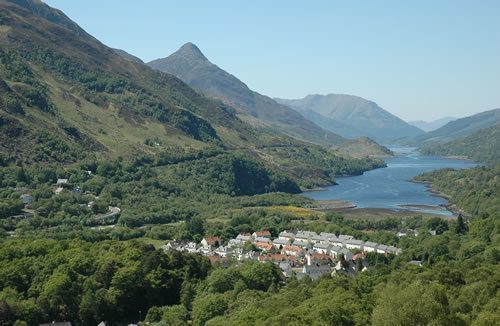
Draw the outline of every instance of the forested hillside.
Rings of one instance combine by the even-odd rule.
[[[225,223],[216,222],[208,223],[195,219],[185,225],[185,232],[221,234],[255,230],[264,227],[273,230],[295,228],[350,234],[360,238],[394,244],[404,250],[399,256],[368,254],[363,263],[369,269],[351,276],[340,274],[334,276],[326,275],[314,281],[306,276],[299,281],[293,277],[284,280],[276,264],[249,262],[224,268],[211,265],[201,256],[174,252],[166,254],[144,245],[138,239],[128,243],[112,240],[93,243],[82,240],[41,240],[34,232],[15,239],[2,240],[0,247],[0,319],[8,325],[19,319],[34,324],[48,320],[70,320],[75,324],[94,324],[102,320],[116,324],[141,319],[153,324],[198,325],[275,324],[407,325],[415,323],[449,325],[494,325],[500,322],[498,309],[499,247],[498,170],[478,168],[466,171],[443,171],[421,177],[430,182],[443,178],[447,182],[434,184],[436,190],[446,192],[459,207],[469,213],[469,217],[453,220],[412,218],[379,220],[345,220],[339,215],[326,215],[324,220],[306,224],[292,221],[286,214],[247,213],[235,214]],[[119,236],[118,230],[110,231],[87,230],[70,236],[91,239]],[[418,230],[418,236],[396,237],[393,230],[408,228]],[[485,207],[474,206],[473,201],[485,202]],[[428,229],[438,230],[436,235],[429,234]],[[149,229],[150,234],[160,231]],[[468,203],[462,199],[472,197]]]
[[[500,162],[500,124],[497,124],[491,127],[482,129],[469,136],[443,144],[425,145],[419,150],[424,154],[430,155],[451,156],[465,156],[477,162],[490,165],[494,165],[498,162]]]

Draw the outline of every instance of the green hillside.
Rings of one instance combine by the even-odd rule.
[[[466,137],[482,129],[490,127],[500,122],[500,109],[494,109],[478,113],[474,115],[454,120],[439,128],[430,132],[414,137],[405,138],[399,141],[403,144],[408,144],[414,146],[419,146],[437,144],[443,144],[458,139]]]
[[[443,144],[433,144],[425,145],[419,149],[424,154],[430,155],[453,156],[464,156],[478,162],[490,165],[494,165],[500,162],[500,124],[497,124],[491,127],[482,129],[464,138],[459,139]]]
[[[125,59],[86,33],[62,13],[36,1],[21,1],[15,2],[1,1],[0,6],[1,11],[0,30],[0,89],[2,96],[0,103],[0,134],[5,141],[0,142],[3,162],[51,162],[70,163],[88,159],[119,158],[131,159],[141,155],[155,155],[177,147],[187,147],[197,152],[214,147],[227,152],[246,149],[249,157],[267,166],[269,161],[260,158],[256,149],[277,146],[295,148],[316,147],[314,145],[296,140],[273,130],[259,130],[239,118],[236,110],[220,102],[208,99],[197,93],[182,81],[170,75],[155,71],[133,60]],[[335,166],[321,172],[329,177],[301,182],[294,171],[280,170],[300,184],[322,184],[334,182]],[[383,163],[373,161],[359,162],[354,159],[348,159],[353,165],[362,166],[358,173],[368,168],[380,167]],[[307,164],[297,161],[298,170],[310,170]],[[335,154],[321,150],[321,155],[335,159]],[[278,157],[271,160],[280,163]]]

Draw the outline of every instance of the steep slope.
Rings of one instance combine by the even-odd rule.
[[[241,153],[241,160],[255,163],[259,170],[295,182],[295,187],[331,183],[340,171],[357,174],[370,169],[384,166],[383,162],[369,159],[359,160],[342,158],[317,145],[305,143],[274,131],[258,130],[239,118],[236,110],[220,102],[202,96],[176,77],[156,71],[142,64],[123,58],[72,23],[64,14],[38,1],[0,1],[0,165],[17,163],[47,162],[72,163],[87,159],[115,159],[121,157],[129,161],[143,160],[172,164],[183,160],[192,161],[206,157],[217,157],[221,154],[235,155]],[[289,169],[279,155],[267,152],[271,147],[310,153],[307,157],[301,156],[286,159],[295,169]],[[310,160],[330,162],[321,166],[310,165]],[[171,161],[171,155],[181,157]],[[304,181],[302,175],[311,175]]]
[[[449,117],[446,117],[432,121],[425,121],[421,120],[413,121],[409,121],[408,123],[426,132],[429,132],[437,129],[443,126],[452,121],[456,120],[458,118]]]
[[[219,100],[266,123],[264,125],[250,118],[253,123],[262,127],[267,127],[276,129],[298,139],[314,143],[328,146],[342,142],[342,138],[335,134],[324,130],[312,122],[306,119],[296,112],[285,106],[277,103],[272,99],[251,90],[241,81],[209,61],[193,43],[187,43],[174,53],[165,58],[152,61],[146,64],[155,69],[172,74],[183,80],[189,85],[209,97]],[[248,115],[245,119],[249,121]]]
[[[435,130],[434,131],[405,140],[405,142],[414,145],[437,144],[442,144],[461,138],[468,136],[480,130],[481,129],[490,127],[500,122],[500,108],[482,112],[477,114],[450,122],[442,127]]]
[[[497,125],[482,129],[466,137],[442,144],[429,144],[419,149],[422,153],[430,155],[453,156],[465,156],[478,162],[494,166],[496,164],[500,163],[500,124],[495,124]]]
[[[119,55],[124,58],[135,62],[140,64],[144,64],[144,62],[139,58],[121,49],[113,48],[113,51]]]
[[[276,99],[279,103],[289,106],[323,127],[342,136],[350,138],[365,136],[369,137],[381,143],[390,143],[396,139],[403,137],[418,135],[424,133],[419,129],[410,125],[383,109],[375,103],[357,96],[338,94],[330,94],[328,95],[309,95],[302,99],[291,100],[281,99]]]
[[[76,160],[87,154],[110,156],[133,156],[139,152],[150,152],[155,150],[147,141],[164,148],[173,145],[184,145],[203,147],[212,144],[228,146],[258,145],[262,137],[256,133],[236,116],[235,110],[201,96],[180,80],[172,76],[157,72],[145,66],[123,58],[81,29],[61,12],[50,7],[39,1],[0,1],[0,90],[2,94],[0,135],[9,142],[2,141],[2,146],[8,154],[30,160]]]

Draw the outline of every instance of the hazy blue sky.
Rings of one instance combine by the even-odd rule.
[[[70,1],[66,0],[45,0],[48,4],[62,10],[88,32],[109,46],[121,48],[147,61],[169,55],[187,41],[195,42],[210,60],[242,80],[251,88],[269,96],[287,98],[299,98],[312,93],[340,93],[357,95],[373,100],[384,108],[406,120],[422,119],[427,120],[448,116],[462,117],[481,111],[500,107],[500,1],[398,1],[305,1],[282,0],[220,1],[184,0],[180,1],[152,0],[137,1],[101,0]]]

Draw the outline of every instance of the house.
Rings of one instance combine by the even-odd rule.
[[[342,251],[344,248],[337,246],[331,246],[328,254],[332,257],[336,259],[342,252]]]
[[[253,239],[254,238],[261,237],[269,238],[271,237],[271,233],[267,230],[262,230],[264,231],[257,231],[252,234]]]
[[[308,242],[300,241],[296,241],[298,240],[294,241],[293,245],[299,247],[303,248],[304,249],[310,248],[310,244]]]
[[[306,242],[311,240],[313,236],[318,235],[314,232],[304,231],[300,231],[295,234],[295,240],[298,240]]]
[[[289,240],[285,239],[281,239],[279,238],[272,241],[273,245],[275,248],[279,248],[290,244]]]
[[[331,256],[326,254],[315,253],[311,255],[311,262],[314,263],[325,264],[329,264],[332,262],[332,258]]]
[[[312,280],[316,279],[322,275],[324,274],[331,273],[332,269],[329,265],[311,264],[312,265],[305,264],[303,267],[302,272],[304,275],[308,275]]]
[[[24,205],[28,205],[33,201],[33,197],[31,195],[27,194],[22,194],[20,197]]]
[[[355,261],[359,259],[365,259],[365,254],[362,252],[355,254],[352,258],[353,261]]]
[[[260,255],[257,259],[261,262],[271,262],[276,263],[283,262],[287,262],[291,264],[295,264],[297,262],[297,258],[293,256],[290,256],[282,254],[266,254],[264,255]]]
[[[393,246],[388,246],[387,248],[387,252],[393,254],[397,255],[403,252],[402,251],[402,250]]]
[[[345,241],[345,247],[348,249],[362,249],[363,245],[363,241],[361,240],[354,239],[350,239]]]
[[[388,251],[388,246],[381,244],[379,244],[376,249],[376,252],[382,254],[386,254]]]
[[[220,243],[221,242],[219,237],[215,237],[204,237],[201,242],[202,246],[205,248],[213,247],[214,246],[218,246]]]
[[[344,259],[349,261],[352,260],[353,256],[353,255],[351,251],[345,248],[342,248],[339,255],[344,255]]]
[[[293,245],[287,245],[282,248],[281,253],[287,255],[296,256],[300,256],[303,252],[304,251],[303,248]]]
[[[224,258],[228,256],[228,253],[230,253],[230,251],[227,246],[219,246],[214,252],[221,257],[225,257]]]
[[[252,237],[251,234],[245,233],[240,233],[236,238],[236,239],[241,241],[244,242],[251,241]]]
[[[68,183],[68,179],[58,179],[56,183],[56,185],[61,185],[66,184]]]
[[[293,275],[293,271],[291,267],[290,263],[286,262],[280,262],[279,265],[278,265],[282,272],[285,277],[290,277]]]
[[[238,239],[230,239],[227,246],[231,248],[235,248],[242,247],[245,243],[247,241],[242,241]]]
[[[314,235],[311,239],[312,242],[315,243],[329,244],[330,243],[330,239],[329,241],[328,237],[320,235]]]
[[[65,189],[63,187],[59,187],[55,190],[55,194],[59,194]]]
[[[273,245],[269,243],[265,242],[256,242],[254,243],[255,247],[256,247],[264,251],[271,251],[273,249]]]
[[[332,246],[329,244],[319,243],[317,243],[313,245],[313,250],[317,252],[317,253],[324,254],[328,254]]]
[[[278,238],[281,239],[287,240],[294,239],[295,235],[294,233],[286,231],[282,231],[284,232],[280,232]]]
[[[375,252],[377,248],[378,244],[373,242],[368,241],[364,243],[363,250],[366,252]]]
[[[270,243],[272,243],[272,242],[269,238],[265,237],[255,237],[254,240],[254,242]]]
[[[334,268],[333,267],[332,276],[344,274],[344,275],[353,276],[355,275],[355,264],[350,260],[345,260],[343,261],[338,261]]]

